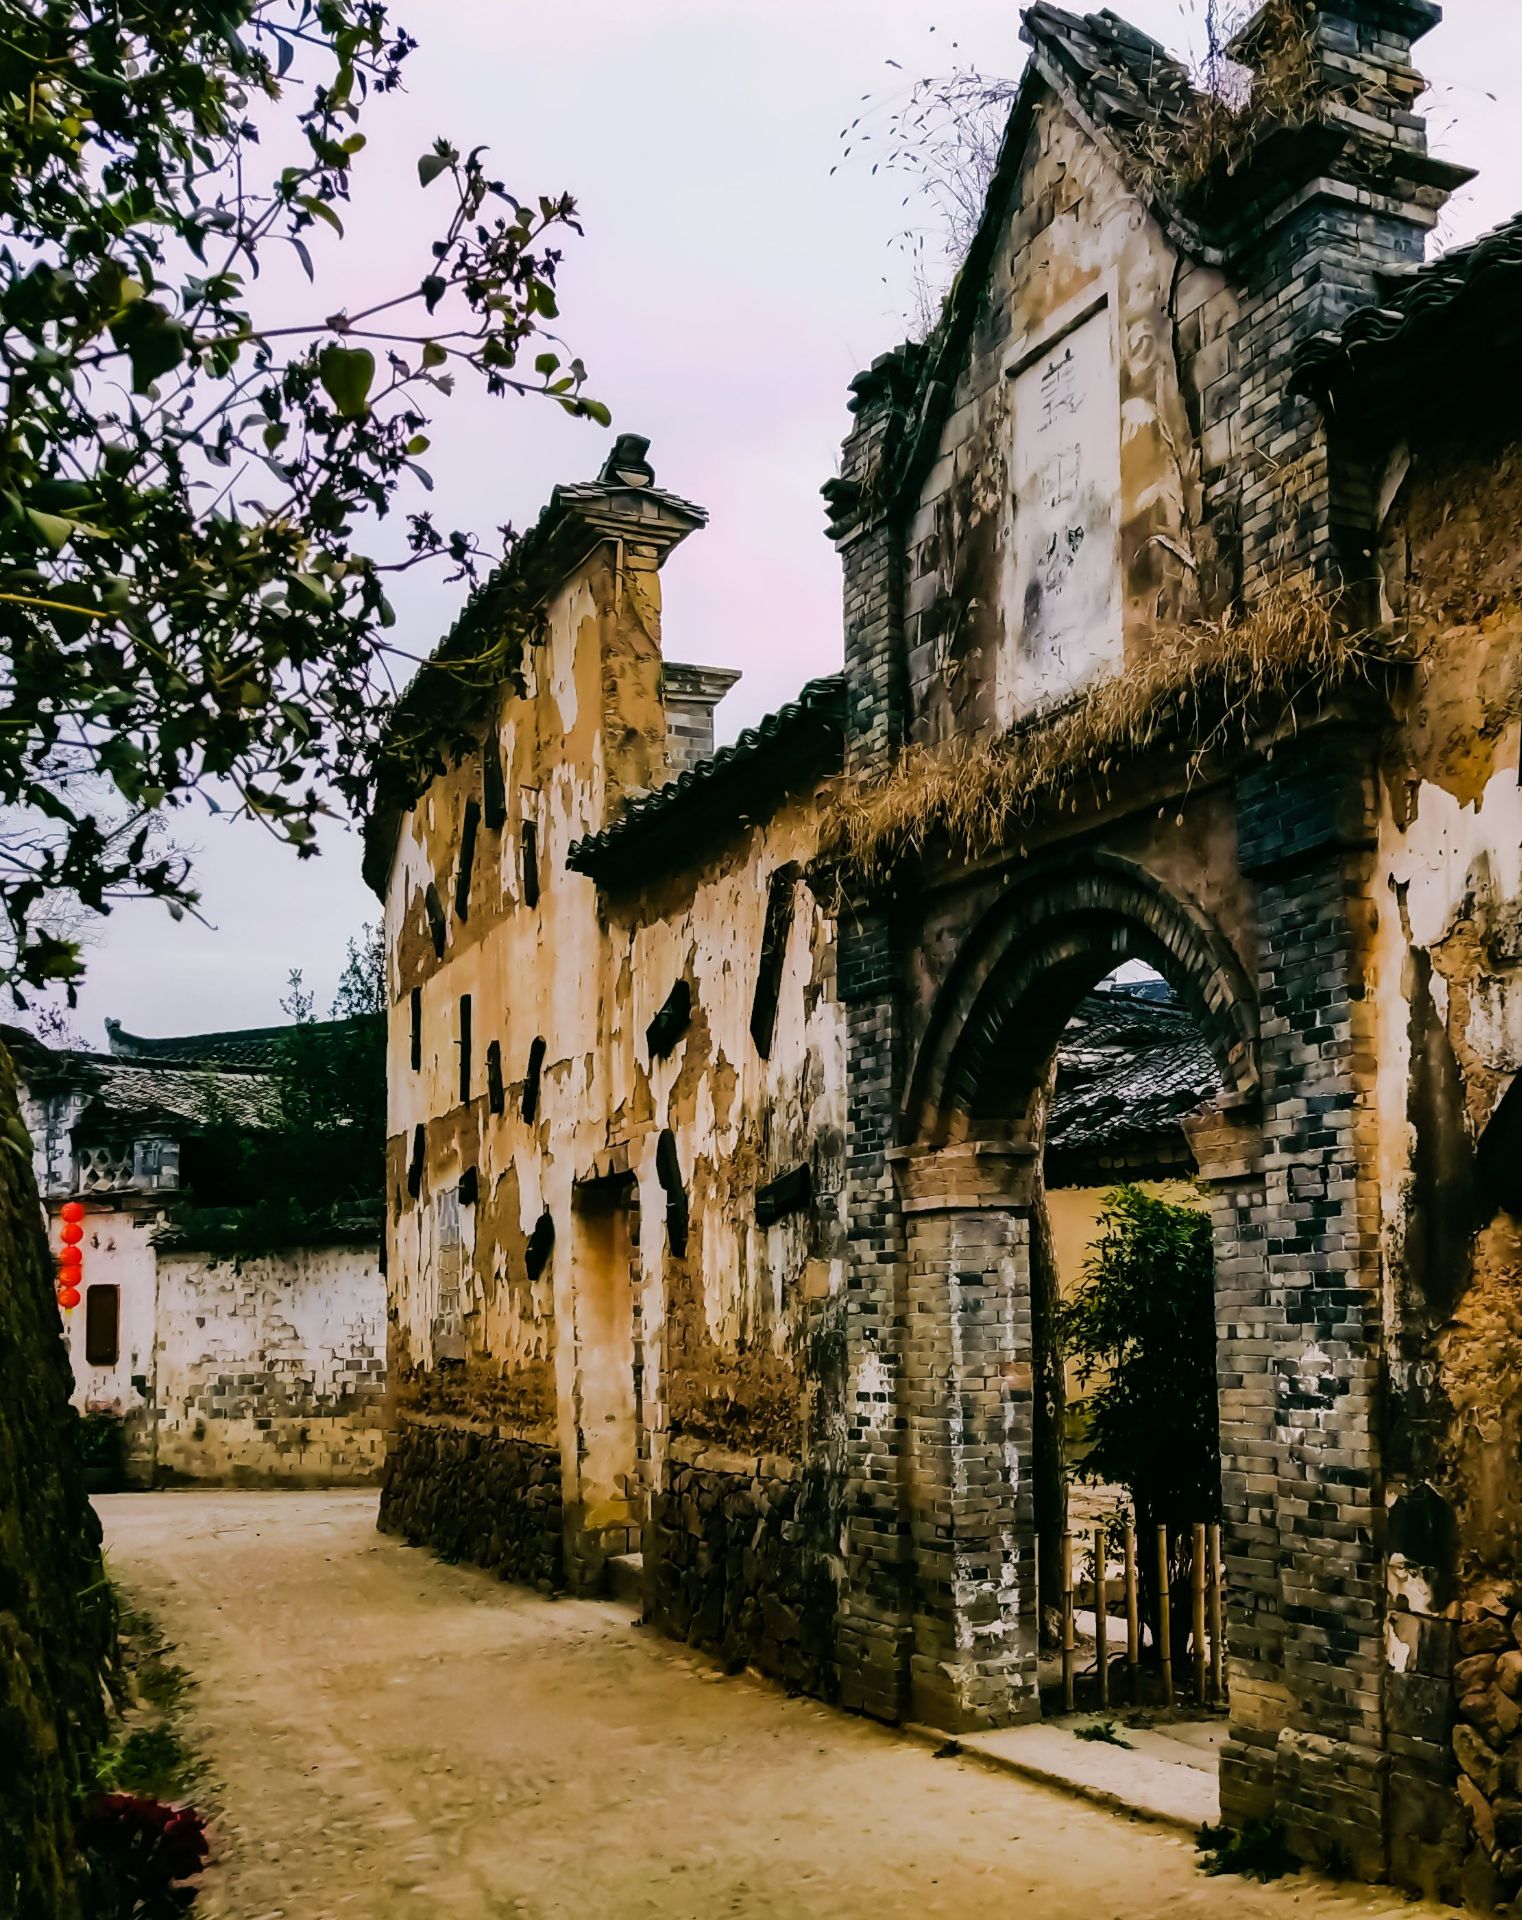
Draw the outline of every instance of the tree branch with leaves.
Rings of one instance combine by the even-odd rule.
[[[392,552],[371,553],[367,538],[418,484],[431,410],[464,378],[493,395],[532,394],[606,425],[607,413],[548,335],[564,238],[580,231],[570,197],[518,198],[488,172],[485,153],[440,140],[418,162],[419,187],[440,201],[435,240],[395,293],[355,311],[261,316],[251,295],[262,266],[284,249],[315,286],[318,241],[340,242],[368,106],[397,87],[415,43],[374,0],[4,0],[0,7],[0,778],[0,978],[14,994],[79,980],[80,944],[53,909],[67,899],[98,915],[123,898],[151,896],[179,914],[196,906],[193,872],[156,824],[193,797],[260,820],[306,855],[326,809],[368,804],[377,708],[392,687],[388,575],[434,561],[469,579],[491,558],[470,530],[440,531],[426,511],[409,511]],[[260,136],[270,118],[299,137],[299,159],[262,170]],[[109,830],[100,808],[56,772],[66,763],[110,788]]]

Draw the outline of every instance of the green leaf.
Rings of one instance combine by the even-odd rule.
[[[611,411],[605,403],[594,399],[581,399],[581,408],[586,417],[604,427],[610,427],[612,420]]]
[[[27,516],[33,526],[54,553],[59,552],[74,535],[75,528],[72,522],[59,516],[36,509],[27,509]]]
[[[420,455],[428,450],[431,443],[427,435],[419,434],[410,438],[406,444],[406,452],[410,455]]]
[[[372,353],[362,348],[347,348],[331,344],[321,350],[318,361],[319,378],[339,414],[345,418],[357,418],[365,413],[368,394],[375,375],[375,360]]]
[[[425,189],[441,174],[449,169],[453,158],[452,154],[432,152],[421,156],[417,164],[418,175],[421,184]]]
[[[551,352],[545,352],[537,356],[534,363],[535,370],[542,375],[547,376],[557,371],[560,364],[558,356]]]
[[[320,219],[330,226],[342,237],[344,230],[340,219],[332,207],[318,197],[310,195],[299,195],[296,202],[316,218]]]
[[[293,577],[292,586],[300,590],[301,595],[320,608],[329,609],[333,606],[332,596],[327,584],[317,576],[310,573],[298,573]]]
[[[183,329],[160,303],[145,298],[131,303],[109,328],[115,344],[128,355],[132,371],[134,392],[146,393],[156,380],[182,363],[187,352],[187,340]]]
[[[422,364],[425,369],[444,364],[448,358],[447,350],[438,342],[430,340],[424,343],[422,355]]]

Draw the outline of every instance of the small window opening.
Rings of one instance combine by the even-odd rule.
[[[459,1095],[461,1102],[468,1102],[471,1096],[471,995],[465,994],[459,999]]]
[[[502,1115],[505,1104],[505,1092],[502,1065],[501,1043],[494,1040],[488,1044],[486,1055],[487,1086],[489,1109],[493,1115]]]
[[[422,1013],[421,988],[413,988],[410,994],[410,1066],[413,1071],[420,1070],[422,1062]]]
[[[447,924],[441,899],[436,885],[431,881],[425,890],[424,901],[425,911],[436,956],[442,958],[445,950],[447,934]]]
[[[521,1110],[524,1121],[531,1124],[535,1121],[538,1109],[543,1065],[547,1049],[544,1037],[536,1037],[531,1045],[523,1089]]]
[[[86,1290],[85,1358],[88,1365],[106,1367],[117,1365],[119,1357],[120,1288],[113,1284],[91,1284]]]
[[[457,918],[462,921],[468,918],[469,900],[477,837],[481,816],[481,808],[473,798],[465,806],[463,819],[455,893],[455,909]]]
[[[531,820],[525,820],[522,825],[521,841],[523,897],[526,905],[532,908],[537,906],[540,892],[537,835],[537,824]]]
[[[499,832],[506,822],[506,792],[499,743],[494,729],[483,751],[483,819],[488,831]]]

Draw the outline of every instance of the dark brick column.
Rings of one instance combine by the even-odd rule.
[[[1289,1722],[1292,1702],[1284,1677],[1279,1518],[1278,1366],[1284,1343],[1284,1310],[1270,1299],[1266,1264],[1267,1224],[1261,1103],[1237,1095],[1184,1124],[1208,1200],[1213,1230],[1230,1718],[1221,1764],[1222,1816],[1233,1825],[1271,1816],[1274,1809],[1274,1772],[1278,1737]]]
[[[905,1236],[889,1162],[906,1062],[897,941],[889,910],[877,900],[843,902],[839,924],[839,978],[846,1025],[846,1269],[844,1419],[845,1427],[841,1527],[845,1568],[835,1631],[842,1703],[893,1720],[905,1711],[911,1625],[901,1406]],[[852,384],[854,425],[843,449],[842,478],[825,489],[842,566],[848,712],[845,767],[851,778],[885,774],[903,738],[902,548],[897,523],[881,500],[893,434],[900,422],[906,370],[902,357],[889,354]]]
[[[1275,1401],[1264,1466],[1273,1463],[1282,1617],[1280,1642],[1286,1718],[1274,1741],[1274,1801],[1293,1845],[1312,1860],[1345,1859],[1364,1876],[1381,1872],[1386,1856],[1385,1804],[1383,1498],[1377,1427],[1382,1348],[1378,1194],[1373,1135],[1373,1010],[1366,998],[1366,961],[1373,916],[1367,894],[1374,792],[1365,738],[1328,728],[1296,743],[1242,778],[1238,787],[1240,864],[1258,887],[1266,1295],[1260,1323],[1273,1350]],[[1246,1479],[1247,1493],[1267,1492],[1267,1473]]]
[[[908,1229],[905,1354],[906,1463],[914,1573],[910,1708],[913,1718],[952,1732],[1040,1717],[1033,1460],[1033,1364],[1030,1263],[1030,1209],[1034,1194],[1032,1149],[989,1143],[901,1153],[896,1159]]]

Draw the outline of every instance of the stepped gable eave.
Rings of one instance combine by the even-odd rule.
[[[363,827],[362,877],[375,895],[384,900],[402,817],[433,777],[475,742],[483,687],[431,669],[478,653],[501,633],[509,607],[520,617],[540,609],[564,580],[606,541],[632,537],[666,552],[708,523],[705,508],[657,485],[645,455],[649,442],[635,435],[620,435],[595,481],[557,484],[535,522],[501,566],[471,592],[455,622],[390,709],[382,725],[375,798]],[[404,721],[417,730],[411,750],[429,764],[388,760],[387,747]],[[522,647],[503,654],[495,684],[518,684]]]
[[[1357,309],[1336,332],[1307,342],[1296,357],[1293,387],[1338,415],[1369,424],[1397,411],[1404,420],[1416,409],[1435,410],[1450,403],[1455,389],[1493,380],[1496,361],[1512,355],[1522,342],[1522,220],[1521,212],[1492,230],[1404,274],[1384,276],[1381,301]]]

